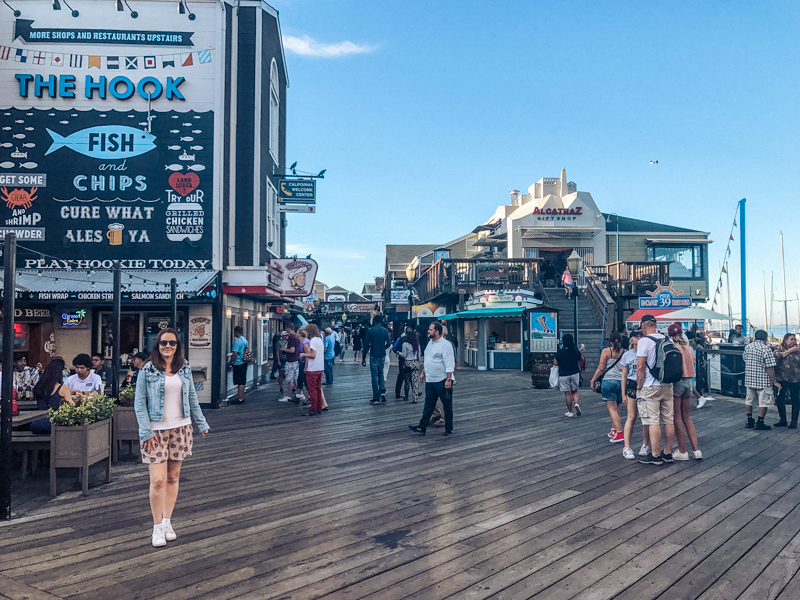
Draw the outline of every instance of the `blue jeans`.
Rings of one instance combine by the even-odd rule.
[[[622,388],[620,380],[611,380],[603,379],[601,382],[601,395],[603,400],[608,402],[611,401],[615,401],[619,406],[622,402]]]
[[[379,400],[380,395],[385,393],[386,390],[383,371],[385,362],[385,356],[377,357],[370,354],[369,362],[372,387],[372,400]]]
[[[326,383],[333,383],[333,371],[334,359],[333,358],[329,359],[324,359],[324,372],[326,380]]]
[[[445,428],[446,432],[453,431],[452,389],[446,391],[445,384],[445,380],[438,382],[426,382],[425,387],[425,403],[423,411],[423,415],[420,421],[419,428],[425,430],[429,423],[431,417],[436,406],[437,400],[441,400],[444,408],[445,424]]]

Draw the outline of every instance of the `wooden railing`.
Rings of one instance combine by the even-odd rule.
[[[645,292],[652,291],[659,285],[667,286],[670,280],[669,271],[670,261],[649,261],[645,262],[618,262],[607,264],[603,268],[593,267],[601,282],[605,276],[605,285],[612,297],[616,298],[627,297],[636,297],[645,295]]]
[[[602,319],[603,337],[603,346],[610,335],[614,330],[616,325],[615,320],[616,315],[615,308],[615,302],[608,292],[603,282],[596,272],[597,267],[590,266],[586,266],[584,280],[585,283],[584,292],[588,302],[598,317]]]
[[[522,289],[533,290],[535,285],[540,281],[542,259],[442,259],[435,263],[418,277],[414,284],[420,303],[425,303],[447,295],[456,295],[461,289],[466,293],[473,293],[482,289]]]

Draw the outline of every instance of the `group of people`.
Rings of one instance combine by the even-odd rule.
[[[763,330],[757,330],[754,336],[754,341],[746,345],[743,354],[745,366],[746,410],[746,428],[764,431],[771,430],[772,426],[765,424],[765,417],[770,406],[776,404],[780,420],[773,427],[796,429],[800,415],[800,347],[795,334],[787,333],[779,345],[771,347],[767,344],[768,334]],[[790,420],[787,421],[787,403],[791,406]],[[753,418],[753,410],[756,403],[758,407],[757,417]]]

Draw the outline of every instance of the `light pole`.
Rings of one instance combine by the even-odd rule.
[[[583,260],[574,248],[572,254],[567,259],[568,267],[573,279],[573,291],[572,289],[574,308],[574,336],[575,346],[578,347],[578,312],[577,308],[578,286],[577,284],[582,266]]]
[[[615,221],[616,225],[616,262],[619,262],[620,258],[619,235],[619,218],[617,213],[610,213],[606,219],[606,224],[610,223],[610,218],[612,215],[616,217]]]

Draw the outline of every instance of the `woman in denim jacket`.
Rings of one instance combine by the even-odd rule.
[[[148,362],[142,367],[137,380],[134,406],[139,428],[140,444],[143,463],[149,464],[150,482],[149,498],[154,522],[151,545],[158,547],[177,538],[170,521],[177,498],[182,461],[192,454],[192,419],[196,423],[203,436],[210,430],[200,408],[189,365],[184,356],[183,348],[174,329],[167,328],[160,331]]]

